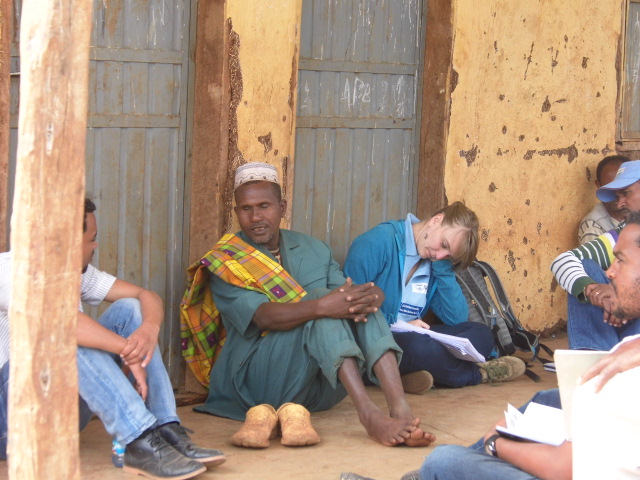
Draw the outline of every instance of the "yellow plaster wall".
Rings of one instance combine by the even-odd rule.
[[[240,40],[239,59],[242,78],[242,97],[237,109],[237,147],[245,162],[262,161],[275,165],[285,177],[286,190],[290,190],[295,137],[294,118],[296,101],[297,65],[302,0],[281,0],[277,2],[260,0],[229,0],[226,5],[226,16],[232,21],[232,28]]]
[[[595,202],[593,179],[597,162],[615,148],[616,53],[621,27],[622,8],[619,2],[583,0],[456,0],[454,23],[455,33],[453,67],[458,76],[452,96],[450,127],[447,147],[445,179],[448,200],[463,199],[480,215],[482,234],[479,257],[494,264],[501,275],[516,311],[525,325],[538,332],[553,328],[566,319],[566,294],[553,280],[549,265],[559,253],[575,246],[577,223]]]

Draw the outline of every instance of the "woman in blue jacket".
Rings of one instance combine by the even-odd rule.
[[[343,270],[356,283],[374,282],[386,295],[380,308],[390,325],[400,320],[438,332],[469,339],[479,353],[488,358],[495,344],[490,329],[482,324],[468,321],[468,306],[454,275],[454,268],[466,268],[475,258],[478,246],[478,220],[476,214],[459,201],[439,211],[427,220],[420,221],[412,213],[404,220],[384,222],[356,238],[351,246]],[[506,357],[481,363],[476,363],[456,358],[438,342],[425,335],[413,332],[394,333],[394,338],[403,351],[400,370],[407,393],[421,393],[430,387],[429,382],[451,387],[462,387],[488,381],[504,381],[520,375],[526,370],[523,361],[515,357]],[[430,309],[444,324],[430,326],[422,319]]]

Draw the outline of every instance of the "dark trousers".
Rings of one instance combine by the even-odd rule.
[[[423,370],[430,372],[436,385],[452,387],[461,387],[479,384],[482,378],[478,366],[473,362],[457,359],[442,344],[426,335],[410,332],[402,333],[393,333],[394,338],[403,351],[402,359],[399,367],[402,374]],[[469,339],[479,353],[488,358],[494,347],[494,340],[490,329],[483,324],[475,322],[464,322],[453,326],[443,325],[436,325],[431,327],[432,331]]]

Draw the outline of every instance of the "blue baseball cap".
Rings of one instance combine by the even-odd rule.
[[[596,195],[599,200],[603,202],[611,202],[616,200],[616,191],[624,189],[636,182],[640,180],[640,160],[626,162],[621,164],[613,181],[597,189]]]

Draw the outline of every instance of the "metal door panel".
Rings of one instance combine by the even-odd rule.
[[[95,0],[90,55],[88,122],[86,156],[87,193],[95,199],[98,209],[99,247],[94,262],[98,267],[131,282],[154,290],[164,299],[166,315],[160,340],[163,357],[175,384],[179,381],[181,360],[178,319],[178,307],[184,286],[183,236],[188,223],[184,221],[184,183],[186,152],[188,54],[190,9],[195,0]],[[12,126],[17,127],[18,79],[12,83]],[[15,69],[19,64],[17,42],[13,49]],[[15,163],[15,135],[12,131],[12,162]],[[93,317],[102,312],[102,308],[87,310]],[[17,9],[21,1],[14,0]]]
[[[356,236],[384,220],[401,218],[415,208],[419,129],[419,116],[416,92],[421,68],[423,16],[423,2],[416,0],[303,0],[299,71],[299,87],[292,220],[292,227],[322,239],[331,245],[338,260],[342,262],[351,242]]]

